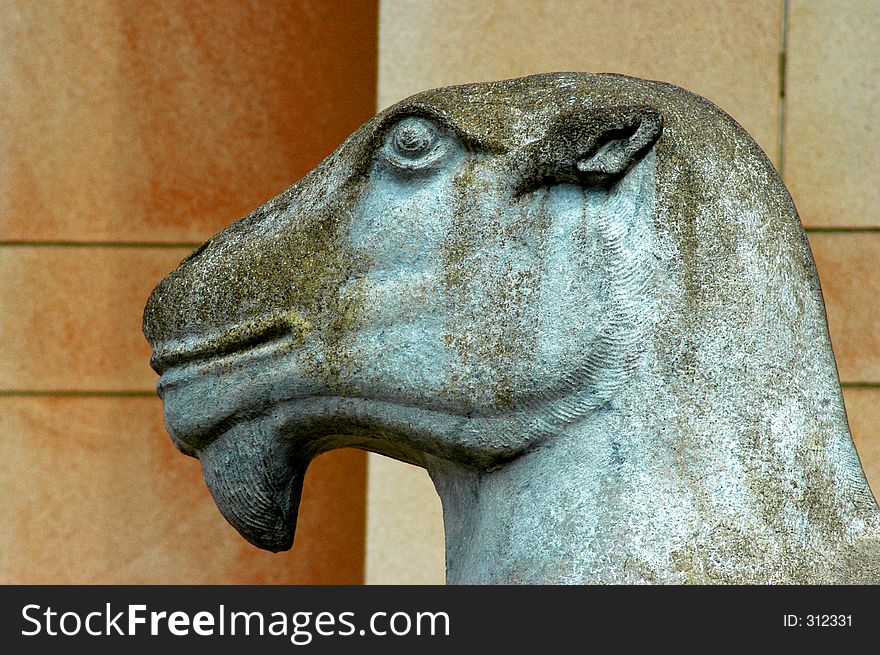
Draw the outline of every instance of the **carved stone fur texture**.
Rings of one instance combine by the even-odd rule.
[[[183,452],[201,459],[205,479],[221,512],[250,542],[273,551],[291,548],[303,476],[311,458],[333,448],[357,446],[427,468],[443,501],[449,583],[778,583],[880,582],[880,516],[850,438],[812,254],[790,197],[764,153],[734,120],[706,100],[669,84],[606,74],[560,73],[426,91],[402,101],[367,122],[310,174],[200,247],[154,289],[143,316],[171,437]]]

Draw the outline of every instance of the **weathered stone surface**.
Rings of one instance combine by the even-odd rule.
[[[343,445],[364,448],[428,468],[444,504],[448,581],[473,583],[666,582],[880,582],[880,514],[864,478],[849,434],[811,253],[791,199],[765,155],[732,119],[705,100],[674,86],[613,75],[562,73],[434,90],[411,97],[374,117],[302,181],[208,241],[153,291],[144,319],[171,436],[182,451],[200,458],[207,483],[222,513],[249,541],[274,551],[291,547],[303,472],[314,455]]]

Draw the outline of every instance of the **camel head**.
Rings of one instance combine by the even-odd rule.
[[[739,463],[740,477],[724,494],[757,504],[748,510],[765,524],[772,509],[753,499],[761,439],[782,443],[783,459],[771,463],[774,489],[810,474],[828,488],[821,506],[837,516],[865,487],[849,440],[821,300],[808,246],[788,195],[761,151],[737,124],[708,102],[673,86],[618,76],[566,73],[432,90],[401,101],[365,124],[305,178],[203,244],[152,291],[143,319],[169,432],[178,449],[201,460],[205,480],[221,512],[250,542],[274,552],[291,547],[304,471],[313,457],[332,448],[354,446],[427,467],[441,490],[459,487],[452,470],[480,481],[564,443],[567,466],[584,471],[582,488],[605,494],[615,466],[661,466],[653,472],[686,487],[701,467],[712,466],[711,439]],[[799,464],[795,437],[807,440],[824,455]],[[686,464],[673,464],[676,448],[690,449]],[[621,506],[600,532],[632,509]],[[465,501],[451,491],[449,507]]]

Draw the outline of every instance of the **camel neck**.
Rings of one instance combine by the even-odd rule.
[[[615,507],[615,497],[623,488],[622,483],[606,480],[607,467],[592,464],[611,458],[612,467],[625,463],[626,445],[615,441],[610,430],[602,428],[601,421],[592,421],[587,435],[585,427],[549,440],[534,450],[492,471],[477,471],[444,461],[436,461],[429,469],[443,504],[446,539],[447,582],[451,584],[529,584],[582,582],[586,571],[594,567],[591,560],[598,556],[599,543],[613,535],[602,536],[603,524],[612,522],[602,518],[623,508]]]
[[[774,451],[736,453],[735,436],[716,433],[705,437],[712,447],[691,435],[685,440],[671,428],[627,419],[612,411],[596,414],[566,432],[547,439],[536,448],[492,471],[474,471],[446,461],[435,461],[428,467],[443,504],[448,584],[675,583],[830,583],[853,579],[853,561],[876,577],[878,562],[865,563],[864,549],[877,547],[876,505],[867,490],[843,501],[820,496],[815,467],[788,473],[806,485],[800,504],[769,496],[776,484],[763,473]],[[851,450],[848,434],[830,436]],[[848,467],[860,475],[857,459]]]

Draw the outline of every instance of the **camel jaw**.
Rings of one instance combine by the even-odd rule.
[[[343,447],[358,447],[424,467],[431,456],[470,462],[477,468],[489,468],[502,458],[511,458],[521,449],[519,444],[502,444],[489,454],[478,456],[461,452],[462,434],[481,433],[504,434],[512,432],[497,425],[509,420],[461,417],[445,412],[410,406],[381,397],[355,397],[342,395],[304,373],[304,350],[291,335],[277,335],[268,330],[264,341],[247,346],[231,341],[221,350],[217,336],[190,341],[187,347],[179,343],[157,348],[157,368],[162,372],[157,388],[164,404],[167,429],[178,450],[200,460],[205,483],[222,515],[249,543],[273,553],[290,549],[293,543],[304,476],[311,459],[326,451]]]

